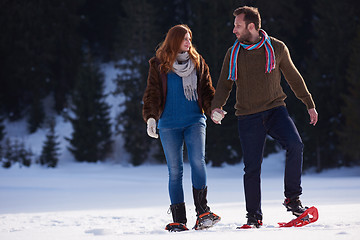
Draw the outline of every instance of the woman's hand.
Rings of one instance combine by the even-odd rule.
[[[147,121],[147,133],[150,137],[154,138],[158,138],[158,134],[156,132],[156,120],[153,118],[149,118]]]

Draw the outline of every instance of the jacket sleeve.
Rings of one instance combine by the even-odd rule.
[[[150,65],[149,70],[147,81],[147,85],[143,96],[143,111],[142,109],[143,120],[146,122],[149,118],[153,118],[157,121],[158,120],[160,116],[161,96],[161,87],[160,74],[158,69],[158,65],[154,57],[149,62]]]
[[[307,109],[315,108],[315,105],[311,95],[307,88],[307,87],[304,80],[299,72],[293,63],[288,49],[286,45],[282,43],[283,49],[283,51],[281,55],[280,64],[280,69],[289,85],[297,98],[299,99],[306,105]]]
[[[202,104],[201,104],[204,111],[206,115],[210,116],[211,114],[211,102],[214,96],[215,92],[215,90],[212,84],[212,81],[208,65],[206,64],[204,59],[201,56],[200,66],[201,72],[200,77],[201,75],[200,83]]]

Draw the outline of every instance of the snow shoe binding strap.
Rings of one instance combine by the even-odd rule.
[[[237,227],[237,229],[248,229],[255,228],[259,228],[263,225],[261,220],[257,220],[257,222],[249,224],[250,223],[242,225],[241,227]]]
[[[294,219],[287,223],[281,222],[283,223],[278,223],[279,225],[279,227],[301,227],[317,221],[318,219],[318,210],[314,206],[310,208],[309,208],[298,217],[295,219]]]
[[[262,222],[262,215],[260,214],[253,214],[247,213],[246,218],[247,216],[247,223],[240,227],[237,227],[237,229],[244,229],[259,228],[263,225]]]
[[[214,225],[220,221],[221,219],[219,216],[211,212],[207,212],[198,216],[196,223],[193,229],[198,230],[200,230],[212,227]]]
[[[165,228],[165,230],[168,230],[170,232],[179,232],[189,230],[185,225],[186,224],[180,223],[172,223],[168,224]]]
[[[287,211],[291,211],[296,217],[298,217],[304,213],[308,208],[307,207],[303,207],[301,201],[300,202],[299,197],[297,197],[293,199],[287,198],[286,198],[283,204],[286,207]]]

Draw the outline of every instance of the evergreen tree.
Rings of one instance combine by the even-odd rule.
[[[49,130],[47,135],[46,136],[46,140],[44,143],[40,157],[40,164],[49,167],[55,168],[57,166],[59,153],[57,152],[60,150],[59,145],[60,144],[57,140],[58,136],[55,133],[55,124],[56,124],[54,119],[49,120]]]
[[[319,116],[319,121],[315,128],[311,127],[304,128],[303,136],[303,140],[306,147],[304,154],[304,167],[316,166],[317,170],[320,171],[325,168],[341,166],[345,164],[344,156],[339,149],[339,138],[336,133],[344,124],[344,116],[341,112],[341,108],[344,104],[343,93],[347,92],[347,87],[346,70],[349,63],[349,57],[352,51],[350,47],[355,36],[354,30],[358,21],[359,7],[354,7],[355,2],[349,0],[337,1],[317,0],[314,5],[314,15],[312,18],[312,23],[314,32],[311,41],[312,54],[307,62],[307,69],[305,78],[314,98]]]
[[[0,100],[3,105],[1,111],[5,112],[10,120],[16,120],[23,117],[30,105],[32,109],[30,117],[33,127],[37,128],[44,118],[42,107],[39,102],[50,93],[54,92],[57,110],[61,111],[65,104],[67,95],[72,88],[81,56],[80,37],[77,31],[80,16],[76,15],[78,6],[82,1],[67,0],[63,1],[48,1],[44,0],[32,1],[13,0],[13,1],[0,1],[0,23],[2,30],[0,37],[0,66],[0,79],[1,83],[0,94]]]
[[[30,133],[34,133],[40,127],[44,120],[45,116],[45,114],[42,102],[38,97],[34,97],[34,100],[31,106],[30,105],[30,109],[28,121],[28,129]]]
[[[5,126],[3,124],[3,119],[4,118],[0,117],[0,162],[2,163],[4,161],[3,154],[3,144],[2,142],[5,135],[6,134],[4,130],[5,128]]]
[[[345,104],[341,109],[345,119],[345,124],[339,132],[340,140],[340,149],[346,157],[345,160],[345,164],[349,165],[353,163],[360,164],[360,150],[359,146],[360,140],[360,76],[360,70],[358,66],[360,59],[360,27],[358,27],[357,36],[354,40],[351,46],[351,50],[352,50],[349,67],[347,73],[348,93],[343,95],[344,100]]]
[[[74,0],[51,1],[41,0],[46,4],[45,15],[46,22],[45,30],[50,36],[48,44],[47,52],[49,55],[48,68],[49,74],[45,80],[50,91],[54,95],[55,103],[55,110],[59,113],[68,106],[68,100],[73,89],[79,69],[81,65],[83,52],[82,51],[83,38],[79,31],[81,21],[83,16],[79,12],[79,8],[87,1],[83,0],[72,1]]]
[[[124,59],[118,63],[118,68],[122,70],[122,74],[116,78],[117,88],[114,94],[121,94],[125,96],[124,101],[121,105],[125,110],[117,116],[117,125],[118,133],[121,133],[125,140],[125,150],[131,154],[131,162],[135,165],[140,165],[147,159],[150,146],[154,147],[154,154],[158,155],[160,141],[155,141],[146,135],[146,125],[142,118],[142,97],[146,87],[146,82],[148,71],[148,60],[155,54],[154,49],[161,39],[156,28],[155,21],[157,14],[156,9],[146,0],[124,0],[124,9],[126,16],[120,20],[120,32],[118,44],[116,48],[118,52],[118,57]],[[122,34],[126,32],[126,37]]]
[[[21,146],[18,139],[15,139],[13,143],[11,141],[10,143],[12,146],[12,151],[13,151],[10,159],[13,165],[14,164],[19,163],[20,167],[21,166],[20,155],[20,150]]]
[[[33,154],[32,153],[30,149],[29,151],[25,149],[25,143],[23,142],[19,143],[19,139],[15,139],[13,143],[8,137],[5,142],[5,147],[4,151],[5,151],[2,157],[2,164],[4,168],[10,168],[12,165],[17,163],[20,167],[25,166],[29,167],[31,164],[31,158]]]
[[[3,161],[2,162],[2,166],[5,168],[9,168],[11,167],[14,153],[13,151],[13,147],[9,138],[8,137],[5,141]]]
[[[80,26],[80,31],[86,43],[89,47],[94,56],[105,61],[107,61],[113,58],[114,46],[116,36],[115,32],[117,29],[117,24],[120,16],[124,16],[123,9],[122,0],[102,0],[101,3],[97,0],[86,0],[79,10],[82,20]]]
[[[3,156],[3,146],[4,145],[0,144],[0,163],[2,166],[5,160]]]
[[[77,161],[83,162],[81,161],[93,162],[105,160],[106,155],[110,153],[112,149],[112,137],[109,113],[110,106],[105,102],[104,87],[104,77],[95,63],[89,58],[82,68],[80,70],[76,83],[75,89],[72,98],[72,111],[74,115],[69,117],[74,130],[70,139],[68,139],[71,145],[69,149],[72,153]]]
[[[17,153],[19,161],[20,166],[24,166],[29,167],[31,164],[31,160],[32,154],[31,152],[26,150],[24,142],[21,142],[19,146],[18,152]]]
[[[5,127],[3,123],[4,118],[0,116],[0,145],[1,147],[1,143],[6,133],[5,131]]]

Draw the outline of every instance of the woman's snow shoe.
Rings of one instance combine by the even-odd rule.
[[[194,227],[195,230],[201,230],[212,227],[214,225],[222,219],[217,215],[211,212],[207,212],[202,214],[197,217],[196,223]]]
[[[167,230],[171,232],[176,232],[189,230],[186,226],[187,221],[186,216],[186,214],[185,203],[178,203],[180,204],[175,204],[170,206],[170,210],[172,214],[173,219],[173,223],[169,223],[165,228],[165,230]]]
[[[168,230],[170,232],[177,232],[189,230],[186,226],[185,224],[181,223],[170,223],[166,226],[165,230]]]
[[[221,220],[219,216],[215,214],[210,211],[210,207],[207,206],[207,186],[203,189],[195,189],[193,186],[193,195],[195,207],[195,210],[197,214],[197,219],[195,225],[193,229],[198,230],[206,229],[211,227]]]

